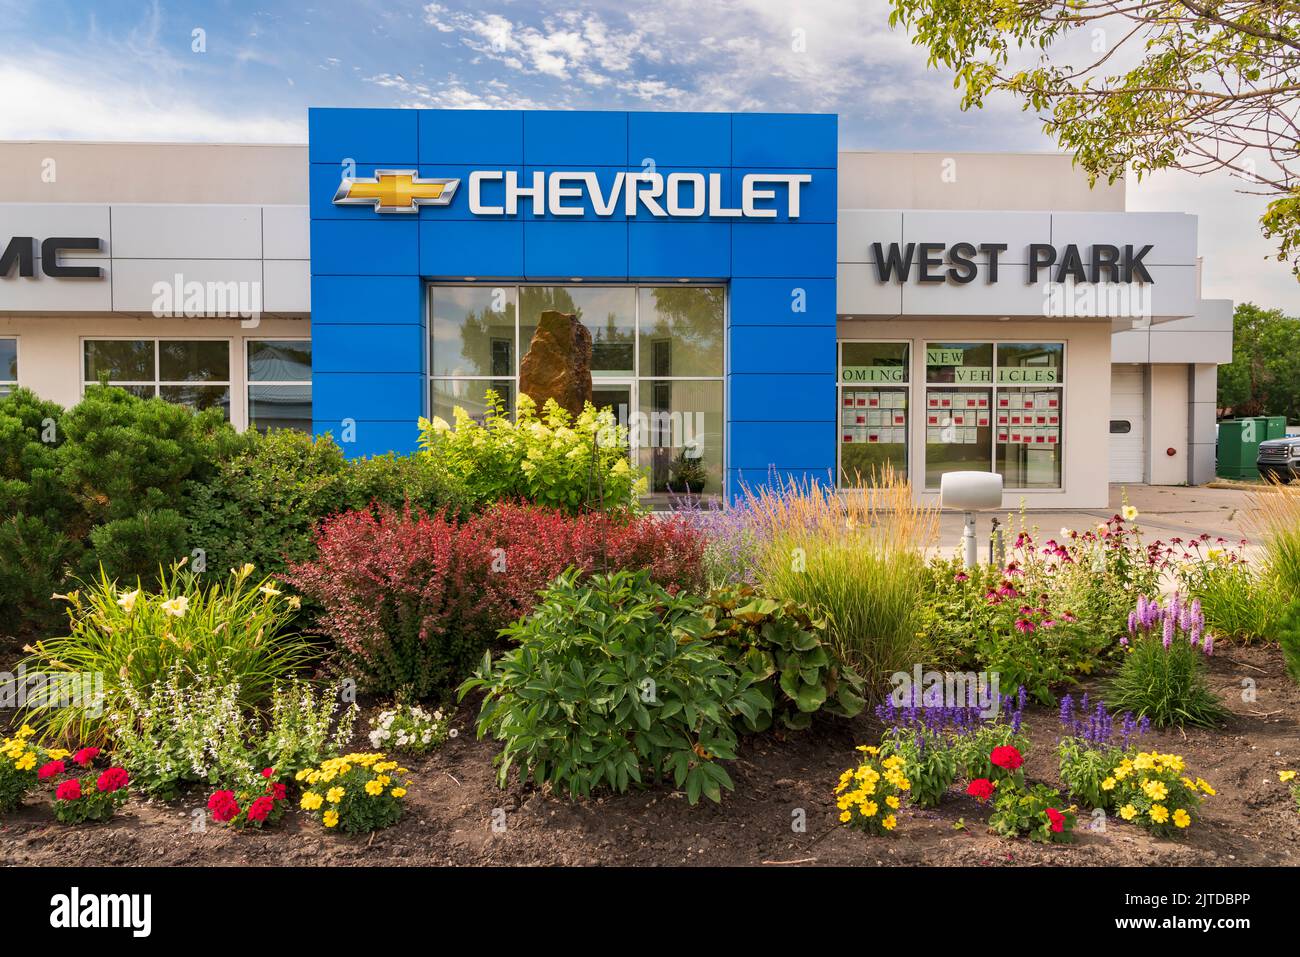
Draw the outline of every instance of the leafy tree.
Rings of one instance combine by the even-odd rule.
[[[1230,408],[1235,415],[1286,415],[1289,421],[1300,420],[1300,318],[1285,316],[1281,310],[1264,310],[1250,302],[1237,305],[1234,315],[1233,358],[1231,364],[1220,367],[1218,381],[1218,404],[1220,408]]]
[[[1251,185],[1246,191],[1274,197],[1261,220],[1265,235],[1278,241],[1278,258],[1300,271],[1300,0],[891,0],[890,23],[912,29],[914,42],[929,49],[929,65],[950,67],[963,91],[962,108],[981,107],[987,94],[1006,91],[1043,116],[1044,130],[1072,153],[1091,178],[1114,182],[1130,169],[1138,175],[1161,169],[1179,169],[1199,174],[1225,170]]]

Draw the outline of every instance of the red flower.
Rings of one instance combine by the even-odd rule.
[[[79,779],[72,779],[61,782],[57,787],[55,797],[59,800],[71,801],[81,798],[81,787]]]
[[[992,782],[985,778],[978,778],[972,780],[969,784],[966,793],[971,796],[982,802],[986,801],[992,796],[994,788]]]
[[[99,755],[100,749],[96,747],[86,747],[76,752],[72,757],[75,762],[83,767],[87,766]]]
[[[276,782],[271,785],[270,793],[274,801],[281,801],[286,799],[286,785],[282,783]]]
[[[41,767],[38,772],[38,780],[45,780],[63,773],[66,769],[65,761],[60,760],[49,762]]]
[[[1023,759],[1019,751],[1013,745],[995,747],[990,755],[990,760],[993,765],[1008,770],[1015,770],[1021,767],[1023,763]]]
[[[1045,812],[1051,823],[1051,831],[1059,833],[1063,830],[1066,818],[1056,808],[1047,808]]]
[[[222,790],[213,793],[209,800],[208,807],[211,811],[214,819],[219,823],[224,823],[230,821],[239,814],[240,809],[232,791]]]
[[[273,799],[267,796],[263,796],[256,799],[249,808],[247,814],[249,822],[260,822],[265,820],[274,807],[274,803]]]
[[[268,767],[261,772],[261,776],[268,779],[274,776],[274,768]]]
[[[128,773],[120,767],[111,767],[100,775],[97,781],[97,789],[101,792],[112,793],[126,786],[129,781]]]

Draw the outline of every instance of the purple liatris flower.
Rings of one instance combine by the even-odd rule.
[[[1173,616],[1171,615],[1165,617],[1163,630],[1162,641],[1163,646],[1167,649],[1171,646],[1175,631],[1175,622]]]

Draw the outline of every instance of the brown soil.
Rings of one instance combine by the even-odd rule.
[[[1102,831],[1086,831],[1087,813],[1082,813],[1077,844],[1045,846],[993,837],[985,832],[986,808],[955,790],[937,811],[904,811],[896,839],[873,838],[839,827],[831,791],[840,772],[852,762],[855,744],[876,740],[880,729],[866,714],[851,722],[821,722],[804,734],[761,736],[747,741],[730,769],[737,788],[719,805],[689,806],[682,793],[661,789],[577,802],[513,784],[498,790],[491,761],[499,746],[473,738],[473,707],[458,712],[460,735],[431,757],[410,762],[415,782],[400,824],[365,839],[325,833],[305,817],[292,813],[275,830],[238,834],[210,822],[199,830],[206,793],[166,805],[132,799],[112,823],[76,828],[56,824],[43,797],[34,796],[0,824],[0,862],[16,865],[588,865],[796,865],[1300,865],[1300,814],[1275,772],[1300,766],[1300,688],[1287,679],[1277,648],[1222,646],[1212,665],[1213,684],[1235,715],[1226,729],[1155,732],[1143,740],[1146,746],[1184,754],[1190,771],[1211,781],[1219,793],[1202,804],[1203,817],[1182,840],[1155,839],[1139,828],[1112,819]],[[1054,748],[1058,725],[1054,709],[1032,707],[1025,720],[1033,745],[1025,766],[1030,778],[1056,783]],[[1257,683],[1257,701],[1244,703],[1240,690],[1246,677]],[[792,826],[801,809],[807,814],[804,832]],[[359,724],[357,748],[367,748]]]

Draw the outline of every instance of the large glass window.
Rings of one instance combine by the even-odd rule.
[[[910,348],[908,342],[843,342],[840,346],[838,394],[840,414],[839,449],[839,479],[842,487],[863,484],[884,467],[890,465],[902,478],[907,475]]]
[[[18,374],[17,338],[0,338],[0,397],[6,396],[17,386]]]
[[[1064,343],[926,343],[926,422],[925,477],[927,489],[937,488],[944,473],[959,469],[1000,471],[1007,489],[1061,488],[1062,402]]]
[[[724,472],[723,427],[725,288],[698,286],[434,286],[430,287],[430,414],[451,421],[457,405],[481,420],[488,388],[500,395],[512,413],[520,386],[520,367],[529,355],[543,313],[550,310],[575,315],[592,337],[593,403],[613,409],[619,421],[629,428],[631,460],[647,469],[652,493],[721,493]]]
[[[265,432],[268,428],[289,429],[310,432],[312,425],[311,341],[305,340],[247,340],[247,379],[249,427]]]
[[[158,397],[197,409],[220,408],[228,420],[230,416],[230,343],[226,340],[187,340],[147,338],[143,339],[86,339],[83,343],[83,386],[97,383],[106,378],[110,385],[119,386],[141,397]]]
[[[1061,484],[1062,456],[1062,392],[1064,348],[1062,343],[1001,343],[997,349],[997,372],[998,390],[995,470],[1001,473],[1007,488],[1059,488]]]
[[[575,315],[592,335],[592,379],[634,375],[637,295],[634,287],[538,286],[524,286],[519,289],[520,313],[520,343],[526,356],[543,312],[552,311]]]

